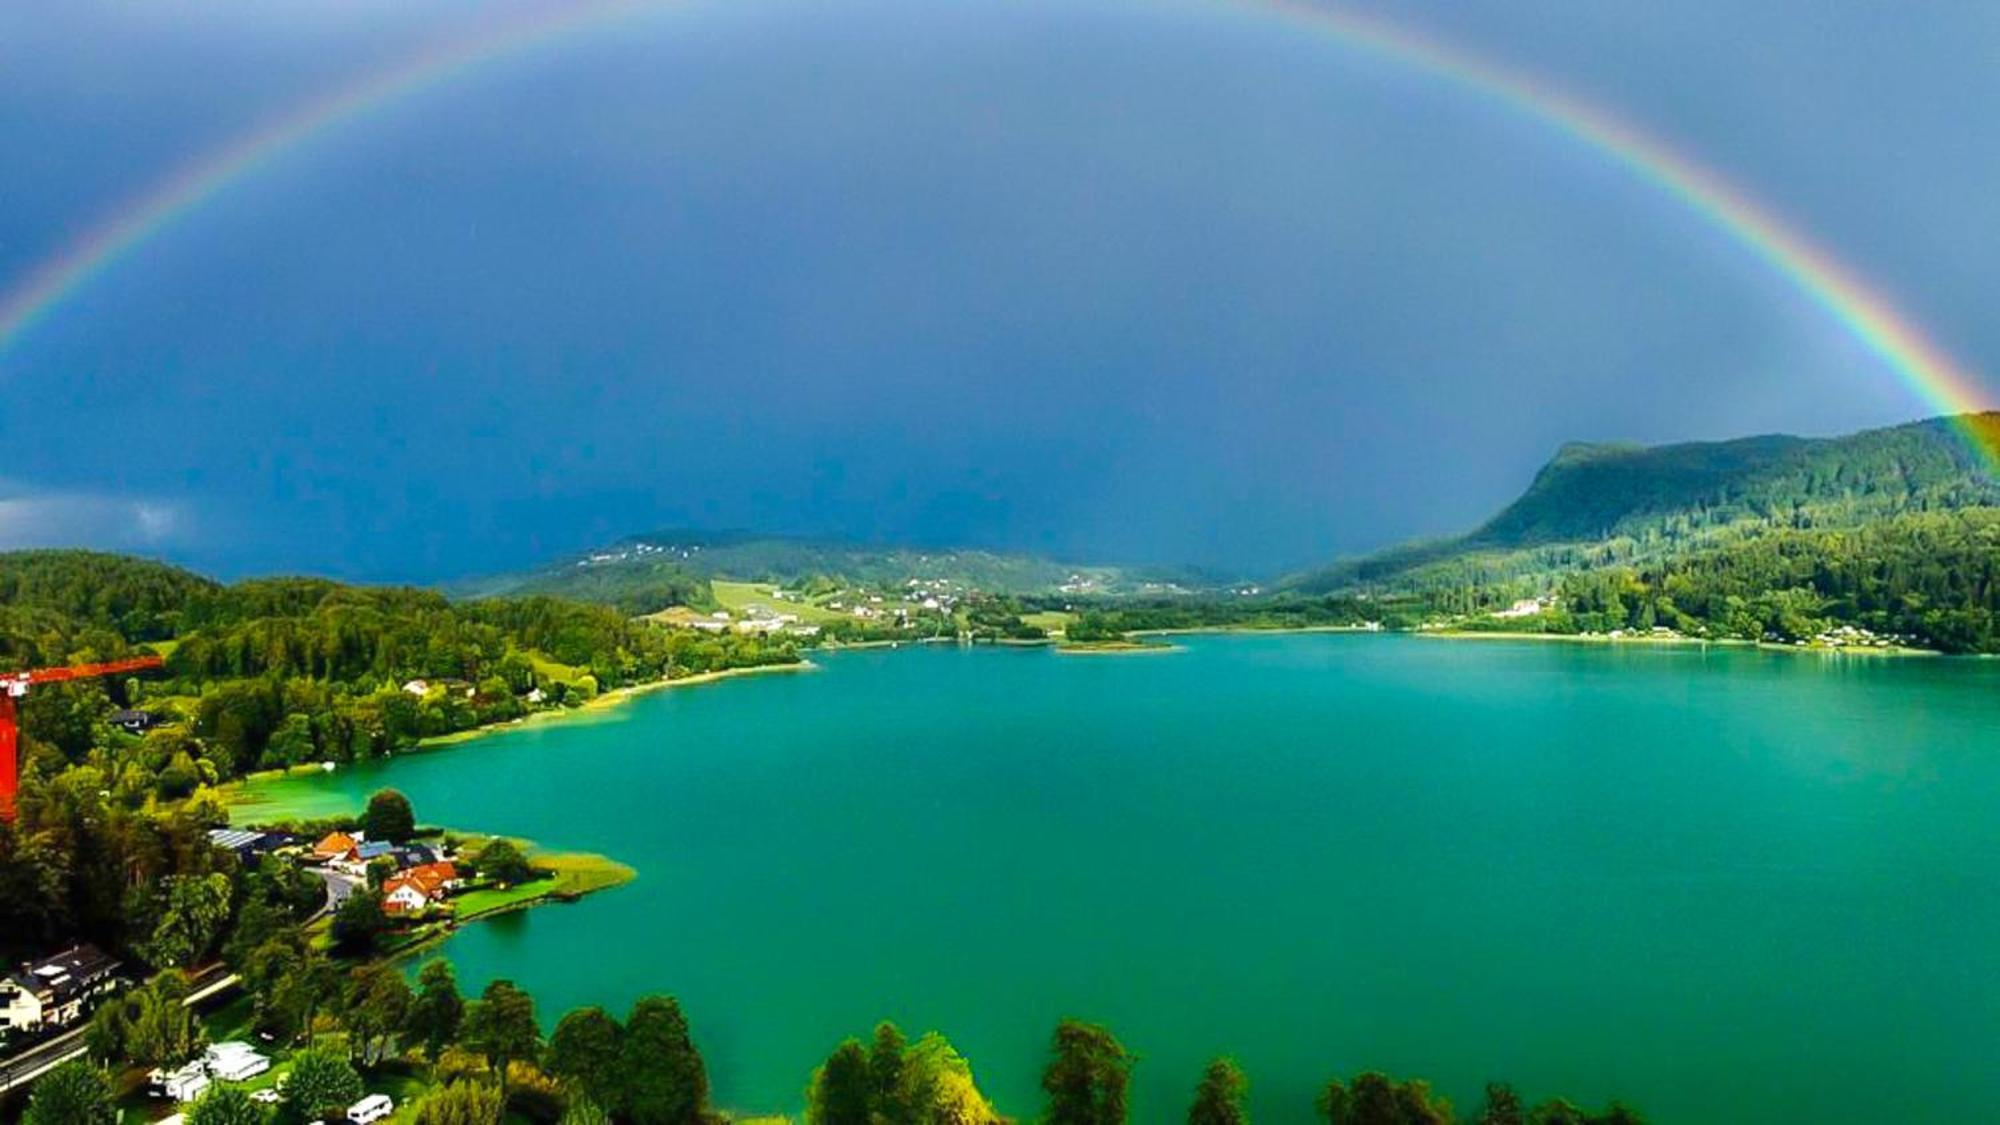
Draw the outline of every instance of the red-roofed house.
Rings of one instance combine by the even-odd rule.
[[[391,915],[421,912],[441,901],[461,883],[454,864],[447,860],[411,868],[384,881],[382,888],[384,912]]]
[[[315,845],[312,854],[313,859],[320,862],[333,862],[351,859],[358,853],[359,842],[356,838],[345,833],[336,831],[329,834]]]

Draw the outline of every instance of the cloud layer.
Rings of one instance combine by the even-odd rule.
[[[79,492],[40,491],[0,481],[0,549],[82,546],[124,550],[171,547],[184,541],[188,523],[185,510],[179,503]]]

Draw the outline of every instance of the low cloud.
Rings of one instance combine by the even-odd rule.
[[[96,493],[36,490],[0,482],[0,550],[39,547],[91,547],[111,549],[159,548],[179,542],[190,530],[187,512],[180,504],[148,498],[123,497]]]

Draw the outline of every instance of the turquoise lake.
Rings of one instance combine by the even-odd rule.
[[[1134,1121],[1179,1121],[1205,1059],[1229,1052],[1246,1067],[1260,1123],[1305,1122],[1324,1079],[1366,1068],[1427,1077],[1469,1114],[1486,1079],[1512,1080],[1533,1101],[1559,1093],[1592,1107],[1619,1096],[1658,1121],[1960,1121],[2000,1116],[2000,662],[1359,635],[1191,636],[1166,656],[1063,656],[1048,651],[927,647],[822,654],[819,670],[647,694],[599,718],[526,727],[454,748],[284,784],[350,807],[386,783],[408,792],[424,821],[518,834],[555,848],[603,852],[639,869],[636,883],[582,901],[470,926],[445,947],[469,992],[502,975],[533,991],[546,1022],[586,1002],[622,1011],[640,993],[673,992],[687,1008],[721,1107],[797,1113],[809,1073],[838,1041],[891,1017],[908,1032],[945,1031],[1005,1114],[1033,1118],[1049,1031],[1064,1014],[1106,1022],[1136,1054]]]

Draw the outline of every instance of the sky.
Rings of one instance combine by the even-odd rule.
[[[1468,529],[1514,496],[1561,442],[1837,433],[1921,417],[1931,409],[1795,287],[1684,206],[1555,130],[1405,65],[1355,52],[1245,4],[1197,0],[733,1],[663,5],[511,55],[343,121],[277,153],[98,272],[0,349],[0,548],[71,543],[154,554],[227,576],[285,571],[417,583],[513,569],[646,529],[693,526],[1022,549],[1082,561],[1185,562],[1268,576],[1406,539]],[[1844,260],[1974,373],[2000,370],[1993,233],[2000,228],[2000,7],[1697,0],[1676,4],[1414,1],[1351,7],[1519,70],[1626,119],[1725,176]],[[0,7],[0,294],[181,168],[332,90],[547,8],[546,1],[223,0],[159,6],[88,1]]]

